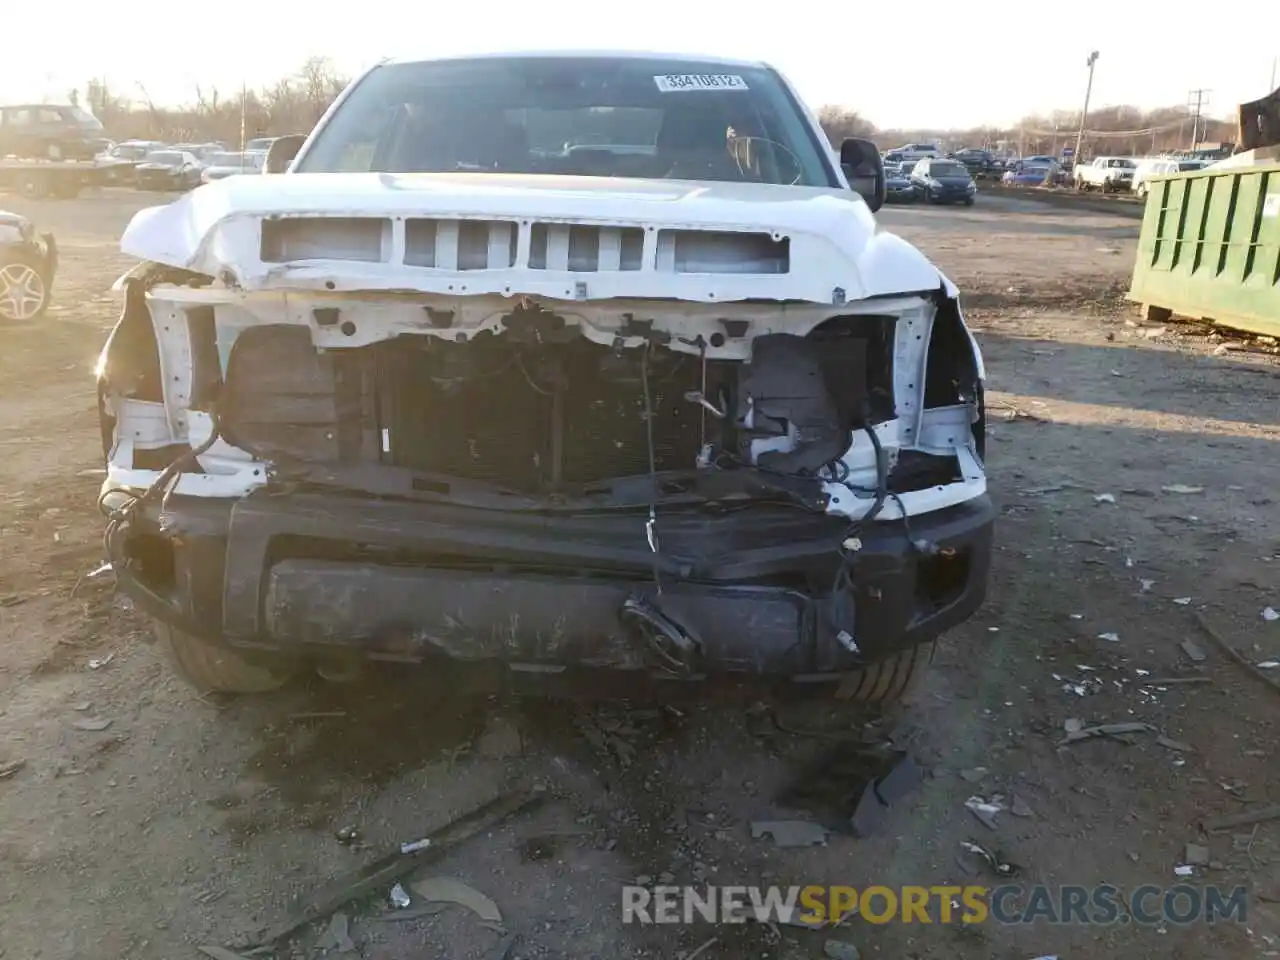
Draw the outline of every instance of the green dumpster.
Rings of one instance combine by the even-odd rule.
[[[1280,336],[1280,162],[1262,166],[1186,172],[1148,180],[1149,190],[1128,299],[1145,304],[1149,319],[1161,320],[1174,313],[1260,334]]]

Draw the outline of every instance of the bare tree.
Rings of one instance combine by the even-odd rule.
[[[832,145],[837,146],[845,139],[853,137],[866,138],[872,137],[876,131],[874,125],[854,111],[836,105],[829,105],[821,108],[818,113],[819,122]]]
[[[178,138],[240,142],[242,105],[245,136],[256,137],[308,132],[348,82],[328,57],[311,57],[290,75],[241,97],[223,98],[215,87],[196,86],[194,103],[179,107],[157,106],[140,83],[141,102],[136,106],[110,89],[103,78],[88,81],[85,100],[113,137]],[[895,128],[879,129],[854,109],[829,104],[818,112],[819,121],[833,145],[849,137],[873,138],[883,146],[943,139],[949,149],[964,146],[994,148],[1002,141],[1017,143],[1024,154],[1058,152],[1074,138],[1079,122],[1079,110],[1053,110],[1026,117],[1010,128],[985,126],[962,129]],[[1085,140],[1085,152],[1145,153],[1185,146],[1189,122],[1186,106],[1172,106],[1146,111],[1123,105],[1090,110]],[[1235,119],[1230,122],[1208,120],[1203,140],[1229,141],[1236,136]]]

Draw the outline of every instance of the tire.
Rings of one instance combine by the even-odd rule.
[[[834,694],[836,700],[887,705],[900,701],[914,688],[933,659],[937,641],[933,640],[910,647],[865,668],[845,674]]]
[[[18,252],[0,249],[0,322],[27,322],[39,319],[46,311],[52,299],[52,278],[45,275],[45,265]]]
[[[296,664],[283,659],[278,662],[255,662],[228,646],[209,642],[189,635],[160,620],[153,620],[153,631],[158,642],[176,673],[201,693],[258,694],[272,692],[284,686],[297,671]]]
[[[972,197],[966,197],[964,201],[964,205],[968,207],[973,207],[975,203],[975,199]]]

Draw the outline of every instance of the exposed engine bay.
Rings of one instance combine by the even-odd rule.
[[[258,483],[318,484],[380,495],[442,498],[507,507],[639,506],[668,500],[778,499],[825,511],[844,498],[850,516],[859,497],[887,516],[909,511],[901,496],[984,479],[976,452],[980,427],[977,368],[960,320],[918,300],[920,317],[864,312],[830,315],[800,335],[721,317],[714,333],[620,316],[611,331],[522,297],[495,322],[419,332],[395,332],[338,350],[323,346],[330,327],[351,330],[354,311],[315,307],[309,323],[244,323],[243,309],[174,302],[168,314],[158,292],[145,300],[133,291],[133,311],[159,312],[158,367],[185,365],[191,370],[189,389],[146,398],[154,387],[103,398],[134,428],[124,432],[132,463],[124,464],[119,442],[112,464],[129,471],[162,467],[182,442],[173,426],[208,432],[198,468],[213,482],[252,463]]]

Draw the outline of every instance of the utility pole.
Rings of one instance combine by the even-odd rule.
[[[1188,108],[1192,115],[1191,149],[1194,149],[1198,141],[1198,135],[1199,125],[1203,110],[1208,104],[1208,96],[1212,91],[1204,89],[1196,89],[1189,92],[1188,97]]]
[[[246,139],[247,85],[242,79],[242,86],[240,102],[240,139],[239,150],[241,154],[241,161],[243,162],[243,154],[246,148]]]
[[[1091,92],[1095,65],[1100,53],[1096,50],[1091,52],[1087,60],[1087,65],[1089,70],[1088,79],[1083,107],[1081,113],[1079,126],[1072,160],[1073,166],[1081,163],[1081,151],[1086,124],[1087,114]]]

